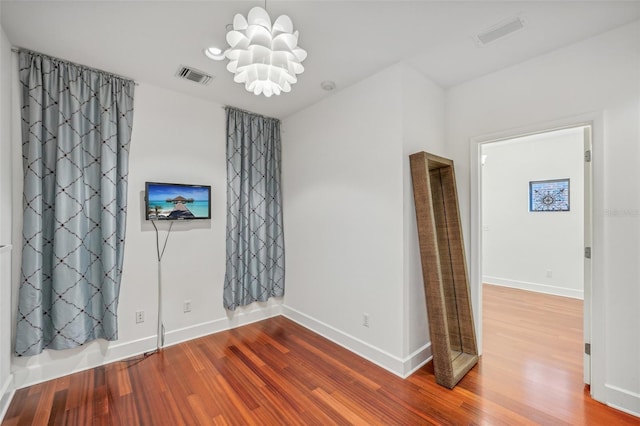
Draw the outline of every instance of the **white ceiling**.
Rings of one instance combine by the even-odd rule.
[[[12,44],[132,78],[136,80],[270,116],[282,118],[332,94],[321,90],[320,82],[333,79],[340,90],[398,61],[405,61],[445,88],[453,86],[625,24],[640,18],[640,0],[628,1],[452,1],[268,1],[267,10],[273,18],[287,13],[300,33],[299,45],[308,51],[304,72],[288,94],[267,98],[246,92],[242,85],[233,82],[225,62],[212,62],[201,53],[205,47],[216,44],[226,49],[225,29],[237,12],[245,15],[252,6],[264,6],[264,1],[49,1],[2,0],[0,12],[2,26]],[[527,22],[524,29],[485,47],[478,47],[472,38],[476,34],[517,15]],[[210,85],[204,86],[174,77],[180,65],[190,66],[215,76]]]

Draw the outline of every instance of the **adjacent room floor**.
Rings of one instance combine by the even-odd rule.
[[[72,375],[17,391],[2,425],[207,425],[212,424],[248,425],[345,424],[398,425],[436,424],[451,425],[483,424],[606,425],[640,424],[640,419],[612,409],[591,399],[582,382],[582,301],[493,286],[484,286],[484,353],[479,364],[452,391],[436,385],[430,363],[403,380],[283,317],[274,318],[170,347],[158,354],[116,363]]]

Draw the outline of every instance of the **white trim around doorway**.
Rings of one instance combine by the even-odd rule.
[[[592,199],[591,210],[592,226],[591,289],[585,289],[591,293],[585,295],[585,312],[590,315],[590,330],[584,330],[591,347],[591,367],[590,371],[591,397],[607,404],[606,373],[606,337],[604,321],[606,314],[604,301],[603,239],[604,222],[602,216],[593,213],[604,210],[603,188],[604,164],[602,156],[604,140],[604,118],[602,112],[593,112],[549,122],[539,123],[470,138],[470,186],[471,218],[470,228],[471,236],[471,252],[469,269],[472,292],[476,288],[476,324],[479,347],[481,353],[483,338],[482,315],[482,202],[481,148],[483,144],[574,127],[591,126],[592,134],[592,185],[591,189]]]

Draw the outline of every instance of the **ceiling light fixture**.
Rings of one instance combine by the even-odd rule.
[[[217,47],[214,46],[207,48],[204,50],[204,54],[209,58],[213,60],[219,61],[225,59],[225,52],[221,49]]]
[[[236,14],[233,21],[233,30],[228,32],[226,38],[230,48],[224,53],[230,61],[226,69],[235,74],[234,81],[238,83],[244,83],[246,90],[258,95],[263,94],[268,97],[292,90],[290,86],[298,81],[296,75],[301,73],[305,70],[301,63],[307,56],[307,52],[298,46],[298,31],[293,32],[293,24],[290,18],[286,15],[279,16],[272,25],[271,20],[266,10],[260,7],[255,7],[250,10],[246,19],[242,14]]]

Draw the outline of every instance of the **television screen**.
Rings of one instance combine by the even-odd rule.
[[[195,185],[168,183],[147,182],[145,185],[145,207],[146,213],[145,218],[148,220],[176,220],[211,219],[211,187],[203,185]]]

